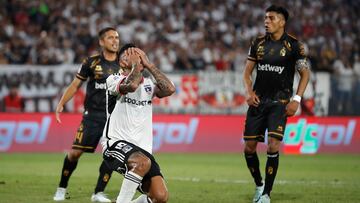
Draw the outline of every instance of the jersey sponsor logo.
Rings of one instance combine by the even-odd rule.
[[[43,144],[46,139],[51,122],[51,116],[44,116],[41,122],[31,121],[12,121],[0,122],[0,151],[5,151],[10,148],[12,144],[14,138],[14,143],[19,144],[27,144],[36,143]]]
[[[95,82],[95,89],[106,89],[106,83],[101,83]]]
[[[279,74],[281,74],[283,71],[285,67],[281,66],[275,66],[268,64],[261,64],[259,63],[257,67],[257,70],[263,71],[276,72]]]
[[[147,100],[139,101],[138,100],[127,97],[124,97],[123,101],[122,99],[122,102],[135,105],[138,106],[142,106],[151,105],[152,103],[152,101],[151,100]]]

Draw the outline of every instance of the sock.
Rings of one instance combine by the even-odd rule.
[[[279,152],[272,153],[268,152],[267,154],[266,173],[265,181],[265,185],[263,193],[264,194],[262,195],[267,194],[270,196],[270,192],[271,192],[274,181],[276,176],[279,163]]]
[[[263,186],[262,179],[259,167],[259,160],[256,152],[252,154],[249,154],[245,153],[245,157],[247,164],[249,170],[253,178],[255,183],[258,186]]]
[[[152,203],[152,202],[148,196],[143,194],[141,195],[137,198],[134,200],[130,202],[132,203]]]
[[[120,192],[117,198],[116,203],[130,203],[135,193],[137,188],[141,182],[143,177],[140,176],[131,171],[130,171],[126,173],[121,187]]]
[[[66,188],[67,188],[69,179],[71,175],[76,168],[78,161],[72,162],[71,163],[69,159],[67,155],[64,160],[61,176],[61,181],[60,179],[59,187]]]
[[[95,190],[95,194],[99,192],[103,192],[112,174],[112,170],[108,167],[104,160],[103,160],[101,165],[100,166],[99,171],[99,175],[97,183]]]

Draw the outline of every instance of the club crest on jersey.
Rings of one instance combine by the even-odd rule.
[[[149,94],[151,94],[152,90],[152,89],[151,85],[144,85],[145,92]]]
[[[284,46],[280,51],[280,56],[285,56],[286,54],[286,50]]]
[[[94,78],[96,79],[100,79],[101,78],[103,74],[103,70],[101,66],[102,65],[96,65],[94,72],[95,76]]]

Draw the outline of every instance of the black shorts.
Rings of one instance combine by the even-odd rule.
[[[123,176],[128,171],[127,162],[128,159],[131,154],[135,152],[140,152],[146,156],[151,160],[151,167],[148,173],[144,176],[142,180],[142,184],[148,182],[152,177],[159,176],[163,177],[162,173],[161,175],[160,167],[156,161],[152,154],[149,153],[143,149],[131,143],[122,140],[116,142],[111,146],[104,151],[103,155],[105,162],[109,167],[109,168],[122,174]],[[140,187],[139,190],[140,192],[144,193],[145,189]]]
[[[266,129],[268,130],[268,136],[273,137],[281,141],[282,141],[285,130],[287,120],[286,111],[286,104],[279,102],[270,101],[265,103],[260,103],[259,107],[250,106],[247,112],[247,118],[246,116],[245,126],[244,139],[245,141],[250,140],[255,140],[260,142],[264,142],[264,138]]]
[[[103,117],[89,119],[88,117],[84,116],[78,129],[72,146],[73,149],[79,149],[84,151],[85,152],[93,152],[95,151],[100,139],[102,136],[104,127],[106,122],[106,118],[101,118]]]

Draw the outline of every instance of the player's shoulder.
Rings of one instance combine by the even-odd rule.
[[[83,58],[82,64],[86,64],[90,65],[94,63],[95,62],[99,62],[101,57],[101,55],[99,54],[95,54],[91,55],[87,57],[84,59]]]
[[[255,36],[257,37],[253,40],[254,43],[258,43],[265,40],[266,39],[266,35],[262,34],[262,35]]]
[[[300,42],[297,38],[297,37],[292,34],[287,33],[287,40],[292,43],[299,43]]]

